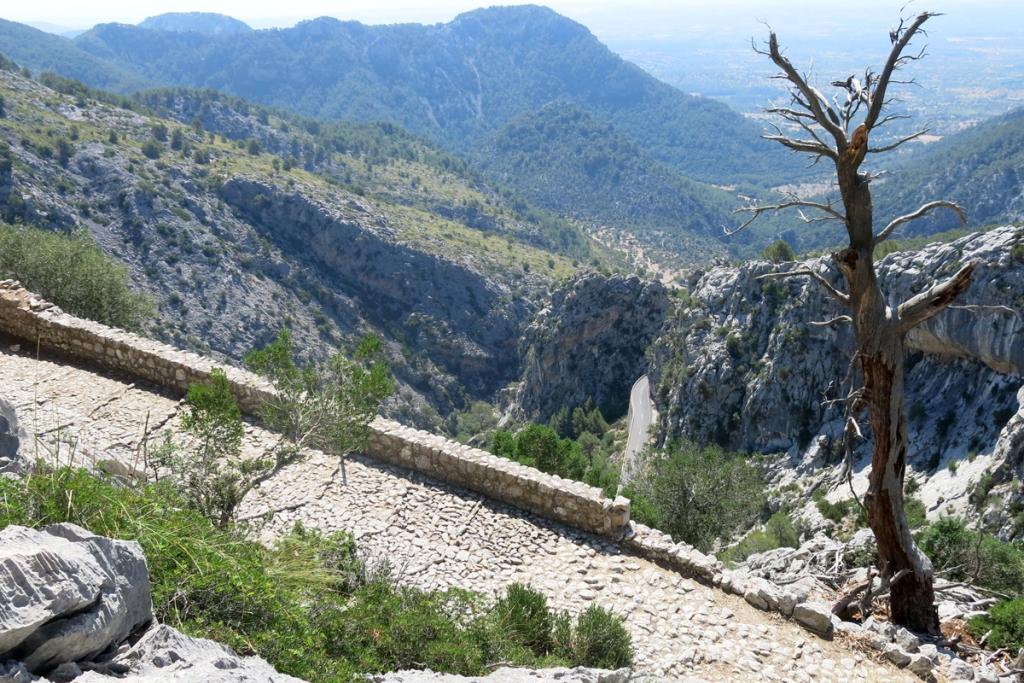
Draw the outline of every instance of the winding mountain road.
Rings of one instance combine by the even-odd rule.
[[[638,460],[639,453],[648,440],[648,430],[653,421],[656,414],[651,404],[649,378],[645,374],[635,382],[631,391],[627,422],[628,426],[628,437],[622,465],[620,479],[623,484],[627,484],[639,471],[640,464]]]

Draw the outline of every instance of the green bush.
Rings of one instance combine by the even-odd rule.
[[[1024,263],[1024,244],[1016,244],[1011,248],[1010,253],[1011,260],[1018,263]]]
[[[28,289],[72,314],[123,329],[138,331],[152,315],[153,307],[148,297],[132,290],[130,277],[126,267],[104,253],[89,234],[83,231],[70,234],[48,232],[33,227],[0,225],[0,279],[10,278],[18,280]]]
[[[189,449],[183,449],[174,444],[169,434],[153,458],[155,466],[168,470],[171,483],[183,498],[185,504],[220,527],[225,528],[233,521],[235,510],[252,486],[252,481],[267,464],[260,460],[240,460],[241,444],[244,432],[240,411],[232,395],[228,380],[223,370],[215,368],[208,383],[190,385],[186,397],[187,409],[181,419],[182,427],[193,437]]]
[[[980,586],[1008,594],[1016,595],[1024,591],[1024,553],[1012,544],[1000,541],[992,535],[969,530],[965,520],[946,516],[933,524],[920,536],[919,546],[931,559],[936,570],[943,572],[950,581],[961,581],[970,580]]]
[[[761,470],[738,454],[727,454],[718,446],[701,447],[684,438],[673,440],[664,450],[649,450],[645,459],[648,464],[647,472],[635,481],[623,494],[633,498],[642,497],[645,503],[632,509],[634,519],[670,534],[678,541],[684,541],[706,552],[718,538],[726,540],[751,526],[762,512],[766,499]]]
[[[738,543],[721,554],[721,559],[728,562],[741,562],[750,556],[783,547],[799,548],[799,536],[789,516],[782,511],[778,511],[771,516],[765,526],[765,531],[756,530],[750,533]]]
[[[517,644],[532,651],[536,655],[540,657],[547,656],[553,647],[552,631],[554,626],[554,617],[549,609],[546,596],[530,587],[516,583],[509,586],[505,595],[497,601],[491,614],[497,628]]]
[[[988,614],[978,616],[971,619],[968,625],[969,631],[977,637],[989,632],[986,645],[993,649],[1008,648],[1014,653],[1024,646],[1024,599],[1001,601],[988,610]]]
[[[774,263],[793,262],[796,258],[793,249],[786,241],[779,239],[777,242],[764,248],[761,255],[764,260]]]
[[[788,515],[781,511],[773,514],[766,524],[766,532],[771,539],[776,543],[776,547],[782,547],[799,548],[799,540],[798,535]]]
[[[261,406],[260,413],[263,422],[283,435],[273,453],[273,459],[260,464],[259,471],[252,476],[252,486],[267,479],[287,465],[300,459],[304,448],[314,448],[341,456],[364,447],[370,434],[369,424],[376,416],[383,401],[394,392],[394,384],[379,340],[371,335],[363,338],[351,361],[338,351],[319,366],[309,363],[302,366],[295,363],[291,330],[282,329],[276,340],[262,349],[250,352],[244,359],[246,366],[272,383],[276,392]]]
[[[622,620],[600,606],[593,604],[578,616],[573,629],[569,615],[563,612],[556,619],[554,634],[556,653],[573,665],[614,670],[633,665],[633,649],[630,635],[624,626]]]
[[[852,499],[847,499],[832,503],[822,496],[815,499],[817,508],[824,518],[838,524],[857,507],[856,502]],[[824,489],[819,489],[814,492],[820,491],[824,491]]]
[[[515,436],[503,431],[498,432],[493,439],[491,449],[495,454],[567,479],[582,480],[586,474],[590,464],[585,457],[579,444],[571,439],[560,438],[553,428],[542,425],[530,425]]]
[[[911,529],[917,529],[927,525],[926,508],[921,500],[905,495],[904,502],[904,510],[907,518],[908,524]]]
[[[151,139],[144,142],[141,146],[141,151],[144,156],[151,159],[158,159],[161,155],[163,148],[162,144],[156,140]]]

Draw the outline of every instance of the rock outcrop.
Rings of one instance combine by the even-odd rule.
[[[26,435],[20,424],[13,404],[2,396],[0,396],[0,474],[21,474],[25,468],[24,458],[20,453],[21,444],[25,439]]]
[[[129,681],[141,683],[242,683],[302,683],[300,679],[280,673],[260,657],[241,657],[223,645],[210,640],[189,637],[166,625],[157,625],[150,629],[131,647],[114,658],[113,662],[129,669]],[[110,678],[101,672],[90,671],[75,680],[81,683],[109,683]]]
[[[650,375],[665,438],[684,434],[735,449],[781,454],[772,469],[779,487],[815,473],[836,471],[842,427],[841,407],[822,400],[846,394],[854,341],[850,324],[815,326],[812,322],[832,320],[843,312],[810,277],[766,281],[758,277],[770,272],[801,267],[794,263],[776,266],[761,261],[738,267],[716,267],[702,275],[655,343]],[[1024,262],[1010,252],[1024,241],[1024,228],[1006,227],[913,251],[892,253],[877,265],[882,289],[897,303],[955,272],[964,262],[979,261],[971,286],[958,303],[907,336],[906,391],[911,447],[908,476],[917,480],[930,517],[964,512],[971,483],[990,475],[1005,483],[1021,465],[1024,419],[1015,417],[1022,403],[1018,393],[1024,383]],[[855,486],[863,486],[871,445],[869,432],[857,451]],[[810,261],[807,265],[842,289],[841,277],[826,257]]]
[[[40,531],[12,525],[0,531],[0,682],[31,683],[43,676],[54,683],[72,681],[103,683],[115,676],[151,683],[202,681],[210,683],[300,683],[298,679],[278,673],[259,657],[240,657],[216,642],[188,637],[172,628],[154,624],[148,570],[141,546],[136,541],[120,541],[96,535],[72,524],[56,524]]]
[[[524,333],[520,346],[524,372],[515,400],[507,414],[514,420],[547,421],[555,410],[584,404],[588,398],[593,398],[608,420],[626,413],[631,385],[646,371],[645,351],[662,327],[669,304],[668,292],[661,283],[646,282],[634,276],[609,277],[586,271],[575,277],[552,295],[551,301]]]
[[[0,532],[0,582],[6,597],[0,605],[0,660],[19,660],[32,673],[46,673],[63,663],[91,659],[123,641],[153,619],[148,572],[143,552],[138,543],[113,540],[95,535],[71,524],[57,524],[40,531],[17,526],[8,526]]]

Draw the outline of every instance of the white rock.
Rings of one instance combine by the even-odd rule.
[[[0,660],[8,659],[15,649],[29,671],[40,672],[65,662],[82,660],[122,641],[133,631],[153,618],[148,571],[141,547],[135,541],[119,541],[97,536],[71,524],[49,526],[43,532],[12,525],[0,531],[0,582],[5,594],[0,606]]]
[[[135,683],[243,683],[303,683],[300,679],[276,672],[272,666],[259,657],[240,657],[224,646],[213,641],[189,637],[166,625],[158,625],[148,630],[132,648],[115,658],[115,662],[128,665],[131,670],[129,680]],[[76,683],[110,683],[111,677],[90,671],[75,679]]]
[[[793,611],[793,617],[799,624],[812,631],[820,635],[826,635],[832,630],[832,614],[828,605],[820,602],[809,602],[796,605]]]
[[[952,681],[971,681],[975,679],[975,672],[973,667],[962,660],[958,658],[952,658],[947,668],[947,676]]]
[[[975,680],[979,683],[999,683],[1000,678],[996,670],[992,666],[976,667],[975,670]]]

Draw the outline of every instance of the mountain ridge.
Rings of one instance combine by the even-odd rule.
[[[119,24],[102,24],[74,39],[75,46],[148,80],[174,86],[209,87],[308,116],[334,120],[390,120],[460,152],[516,114],[538,108],[555,99],[566,98],[610,121],[658,158],[693,178],[720,181],[780,179],[801,175],[799,163],[776,159],[769,144],[759,139],[759,127],[719,102],[682,93],[614,54],[580,24],[539,6],[484,8],[461,14],[448,24],[371,26],[324,17],[299,23],[296,27],[212,36],[193,33],[160,32]]]

